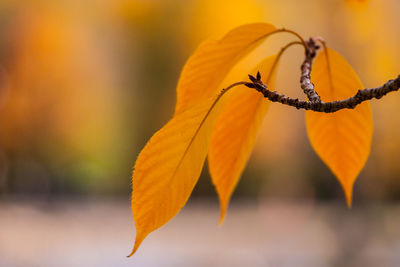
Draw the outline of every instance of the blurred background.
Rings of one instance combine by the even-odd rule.
[[[372,104],[375,127],[371,155],[355,186],[353,210],[347,210],[343,194],[338,182],[312,151],[306,136],[303,112],[277,104],[271,105],[250,161],[236,190],[224,226],[218,227],[218,202],[206,166],[188,204],[180,214],[164,227],[150,235],[134,258],[125,258],[133,244],[135,231],[130,209],[130,179],[132,167],[139,152],[151,135],[172,117],[175,101],[175,87],[185,61],[201,41],[208,38],[218,38],[231,29],[244,23],[265,22],[297,31],[304,37],[321,36],[351,63],[366,87],[375,87],[400,74],[400,25],[398,19],[400,0],[305,0],[301,1],[289,0],[105,0],[87,1],[47,0],[2,0],[0,7],[0,266],[309,266],[400,266],[400,94],[394,93]],[[303,97],[298,81],[303,54],[302,47],[293,47],[285,54],[278,70],[277,87],[280,92],[296,97]],[[238,82],[257,63],[294,38],[288,36],[273,36],[231,71]]]

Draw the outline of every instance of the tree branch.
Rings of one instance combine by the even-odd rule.
[[[267,85],[262,82],[260,73],[257,73],[257,77],[249,76],[251,82],[240,82],[237,84],[243,84],[249,88],[253,88],[264,95],[264,97],[268,99],[272,102],[277,102],[300,109],[310,110],[318,112],[333,113],[342,109],[353,109],[358,105],[363,102],[374,98],[379,99],[388,93],[396,91],[400,89],[400,74],[397,78],[390,80],[380,87],[368,89],[361,89],[353,96],[347,99],[338,101],[326,102],[321,101],[320,97],[316,91],[310,77],[313,60],[319,47],[315,41],[324,42],[318,37],[316,38],[311,38],[305,42],[306,46],[305,58],[301,66],[301,76],[300,81],[301,87],[309,100],[307,101],[291,98],[268,89]]]
[[[358,90],[357,94],[344,100],[329,102],[319,102],[305,101],[291,98],[279,93],[271,91],[268,89],[267,85],[262,83],[261,79],[257,79],[251,82],[245,84],[248,88],[253,88],[263,94],[265,98],[266,98],[273,102],[278,102],[282,104],[294,107],[298,109],[312,110],[318,112],[332,113],[338,111],[342,109],[354,109],[358,105],[363,102],[374,98],[379,99],[388,93],[396,91],[400,89],[400,74],[396,79],[390,80],[383,85],[379,87],[375,88]]]

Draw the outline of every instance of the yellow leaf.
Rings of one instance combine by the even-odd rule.
[[[177,214],[187,201],[200,175],[209,146],[212,128],[221,105],[226,100],[220,101],[221,93],[217,98],[213,97],[187,109],[173,118],[160,130],[153,135],[139,155],[135,165],[132,180],[132,211],[136,226],[136,239],[134,248],[131,255],[136,251],[142,241],[149,233],[162,226]]]
[[[182,71],[177,88],[177,101],[175,109],[175,115],[189,107],[204,100],[211,96],[215,95],[220,88],[220,84],[232,67],[244,56],[259,45],[259,43],[277,29],[273,25],[264,23],[255,23],[241,26],[231,31],[224,37],[220,40],[209,40],[202,43],[187,61]]]
[[[254,145],[257,133],[269,106],[270,102],[264,99],[263,95],[256,91],[248,88],[244,86],[240,86],[233,91],[228,102],[219,115],[213,129],[208,157],[209,168],[213,183],[216,188],[220,201],[221,209],[220,224],[223,221],[231,195],[238,182],[248,160]],[[272,90],[274,86],[275,67],[273,68],[274,63],[278,56],[274,55],[263,60],[255,69],[252,73],[255,73],[259,70],[268,86]]]
[[[353,185],[359,173],[365,164],[370,152],[370,148],[372,139],[373,125],[370,104],[369,102],[364,102],[353,109],[345,109],[331,114],[321,113],[310,111],[306,111],[306,125],[309,139],[314,149],[318,155],[331,170],[340,182],[344,190],[348,206],[351,207]],[[313,82],[318,93],[325,102],[345,99],[352,96],[360,89],[364,87],[355,72],[342,56],[337,52],[328,48],[316,57],[311,76]]]

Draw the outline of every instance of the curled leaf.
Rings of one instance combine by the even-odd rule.
[[[329,114],[310,111],[306,111],[306,124],[308,136],[312,146],[318,155],[326,165],[330,168],[341,184],[344,190],[348,206],[351,207],[353,185],[359,173],[365,164],[370,152],[373,129],[373,124],[370,104],[367,100],[352,110],[348,109]],[[358,89],[364,88],[356,73],[342,56],[337,52],[331,49],[327,48],[316,57],[311,76],[312,81],[315,85],[315,89],[325,102],[345,99],[356,94]]]

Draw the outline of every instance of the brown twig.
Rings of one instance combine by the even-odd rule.
[[[400,89],[400,74],[396,79],[390,80],[380,87],[368,89],[363,89],[359,90],[355,95],[347,99],[338,101],[328,102],[319,102],[305,101],[291,98],[281,94],[268,90],[268,86],[262,83],[261,79],[256,79],[251,82],[245,84],[247,87],[255,89],[264,95],[264,97],[268,99],[273,102],[278,102],[282,104],[294,107],[298,109],[312,110],[318,112],[332,113],[338,111],[342,109],[354,109],[358,105],[363,102],[374,98],[379,99],[388,93],[396,91]]]
[[[314,85],[311,81],[310,75],[311,73],[312,66],[312,62],[315,56],[316,56],[316,51],[320,48],[316,44],[314,40],[311,38],[305,43],[307,44],[307,48],[305,54],[305,58],[301,66],[301,74],[300,81],[301,87],[308,98],[311,102],[316,103],[321,103],[321,101],[320,97],[316,91],[314,89]]]

